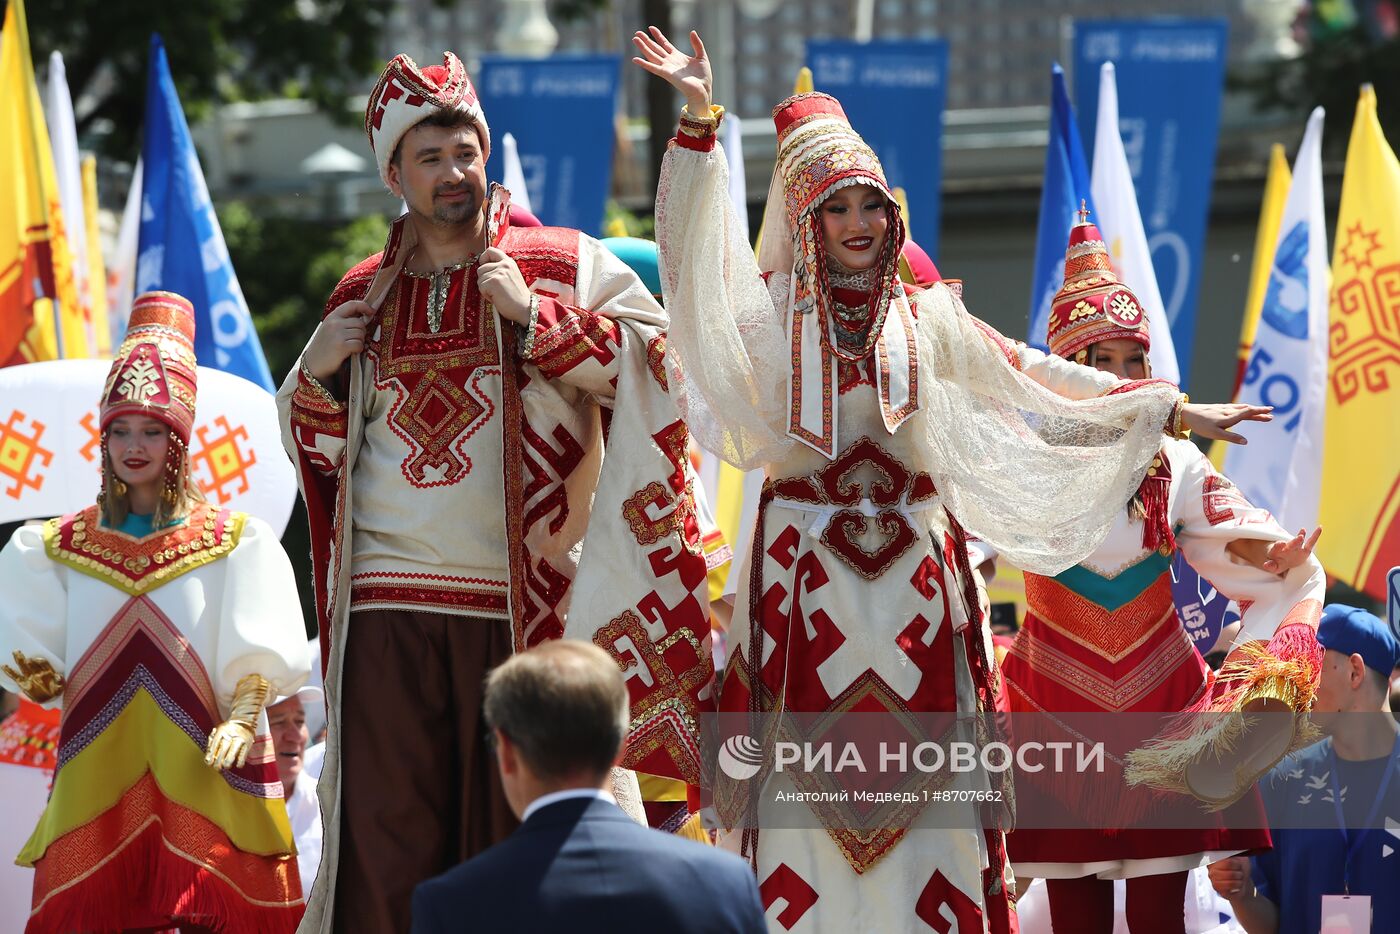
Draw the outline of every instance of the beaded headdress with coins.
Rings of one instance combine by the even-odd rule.
[[[870,325],[863,346],[853,353],[843,350],[827,338],[828,328],[823,328],[823,342],[830,352],[843,359],[859,359],[871,351],[880,335],[892,291],[898,280],[898,259],[906,236],[902,216],[875,152],[852,127],[837,99],[818,91],[791,96],[773,110],[778,147],[774,186],[782,185],[783,211],[792,240],[792,272],[795,278],[795,310],[800,313],[819,313],[822,321],[831,321],[831,299],[826,254],[819,208],[830,195],[842,188],[866,184],[879,190],[886,199],[889,224],[876,264],[868,311]],[[770,192],[770,216],[777,191]]]

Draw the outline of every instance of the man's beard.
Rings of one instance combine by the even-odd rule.
[[[445,227],[459,227],[471,224],[481,209],[481,201],[473,187],[468,185],[452,186],[444,185],[434,189],[432,200],[432,213],[425,216],[435,225]],[[440,195],[458,193],[463,192],[466,196],[459,201],[448,202],[439,200]]]

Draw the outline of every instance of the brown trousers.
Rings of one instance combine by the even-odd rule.
[[[484,676],[512,653],[508,622],[424,612],[371,610],[351,614],[341,689],[342,800],[339,866],[334,895],[334,929],[339,932],[386,934],[410,931],[410,898],[416,884],[442,873],[506,837],[518,826],[505,798],[481,714]]]

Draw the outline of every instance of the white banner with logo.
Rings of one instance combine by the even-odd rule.
[[[57,360],[0,369],[0,523],[48,517],[74,512],[95,502],[99,487],[100,440],[97,405],[111,362],[104,360]],[[282,447],[273,396],[257,385],[233,374],[200,366],[198,373],[198,398],[196,420],[190,443],[191,470],[196,481],[210,503],[246,512],[268,522],[279,535],[285,530],[296,494],[295,475]]]

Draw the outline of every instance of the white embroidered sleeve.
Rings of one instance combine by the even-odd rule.
[[[557,379],[607,401],[615,396],[619,354],[625,351],[620,329],[632,323],[650,326],[648,330],[665,328],[666,315],[633,271],[594,238],[580,234],[576,277],[572,303],[537,294],[532,302],[532,314],[525,338],[518,346],[522,357],[551,379]]]
[[[226,711],[238,681],[248,674],[259,674],[272,684],[272,696],[291,694],[307,680],[310,670],[310,657],[293,569],[274,532],[264,521],[248,516],[236,548],[219,562],[223,567],[223,591],[219,608],[216,659],[205,659],[219,702]]]
[[[666,307],[670,317],[668,366],[670,391],[698,443],[743,471],[781,460],[795,443],[786,435],[786,407],[790,352],[784,323],[770,292],[785,296],[790,276],[776,272],[766,285],[730,202],[725,154],[719,145],[707,153],[672,145],[663,162],[656,203],[656,229]]]
[[[1094,398],[1107,392],[1121,381],[1111,375],[1091,367],[1083,366],[1018,342],[1018,350],[1021,369],[1042,385],[1067,398],[1076,399]]]
[[[29,657],[46,659],[61,676],[67,674],[67,592],[64,580],[65,570],[46,555],[41,526],[27,525],[18,528],[0,554],[0,631],[0,662],[14,667],[12,653],[17,650]],[[6,676],[0,673],[0,686],[17,693],[18,687]],[[49,708],[60,706],[61,696],[42,705]]]
[[[1179,546],[1188,562],[1217,589],[1242,605],[1242,628],[1236,643],[1269,639],[1294,606],[1306,599],[1324,600],[1325,573],[1315,556],[1283,577],[1252,566],[1226,550],[1229,543],[1237,539],[1254,539],[1272,543],[1289,541],[1292,537],[1267,511],[1250,503],[1229,479],[1218,473],[1200,450],[1189,441],[1168,441],[1164,446],[1172,467],[1171,517]]]

